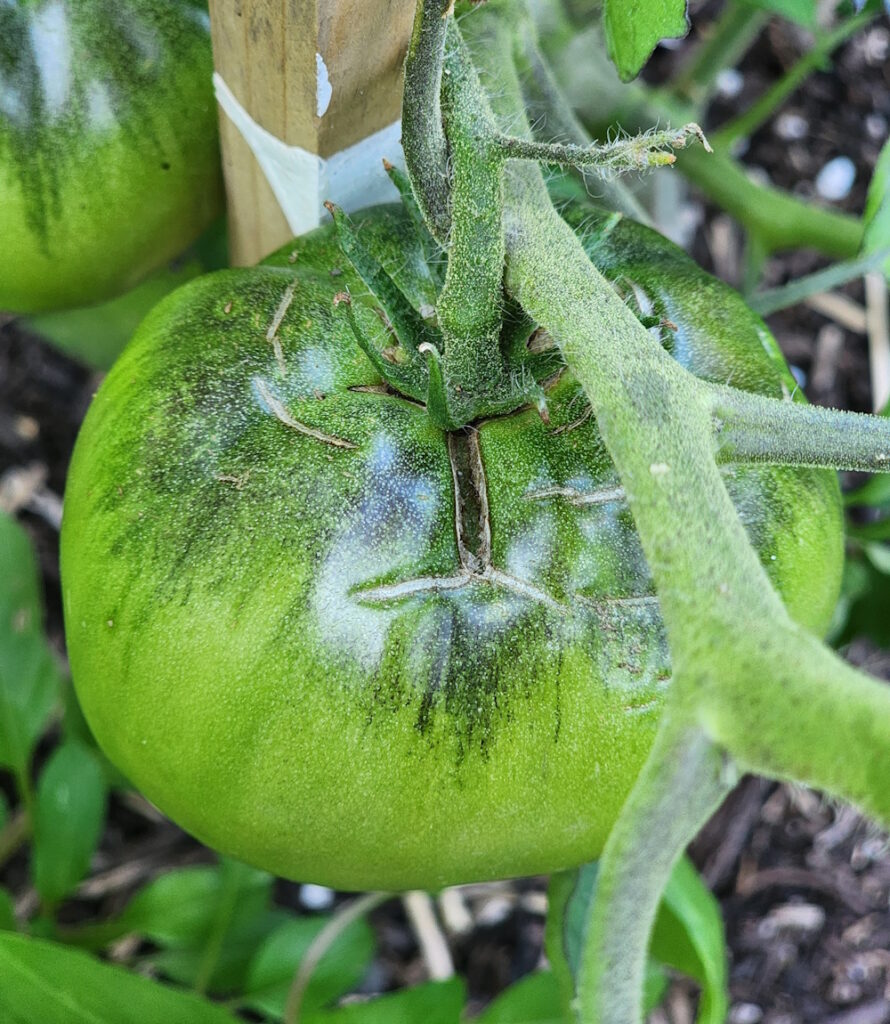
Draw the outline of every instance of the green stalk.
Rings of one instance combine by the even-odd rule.
[[[644,975],[649,933],[661,891],[672,864],[727,786],[716,757],[732,758],[739,767],[814,785],[858,805],[885,823],[890,822],[890,689],[852,669],[791,620],[751,546],[723,483],[716,459],[715,397],[732,389],[715,389],[689,374],[657,344],[588,259],[577,237],[552,208],[539,168],[513,162],[505,175],[506,286],[509,292],[558,343],[566,361],[587,394],[605,444],[619,473],[655,583],[671,653],[673,678],[656,744],[604,851],[579,992],[583,1024],[640,1024],[639,984]],[[516,132],[524,114],[503,7],[495,0],[469,20],[500,124]],[[781,462],[785,424],[769,417],[788,405],[774,400],[757,428]],[[871,459],[890,448],[887,424],[870,442]],[[485,96],[476,97],[480,112],[487,107]]]
[[[803,82],[815,70],[823,68],[828,57],[835,49],[859,30],[877,17],[877,12],[863,12],[844,21],[832,31],[819,36],[814,46],[798,61],[746,111],[725,125],[712,138],[714,145],[728,148],[736,139],[748,137],[766,122],[781,105]]]
[[[673,88],[675,96],[682,101],[691,102],[700,115],[712,92],[717,76],[722,69],[734,66],[748,50],[769,19],[768,13],[744,2],[730,2],[726,7],[707,38],[699,47],[691,59],[675,78]]]
[[[720,462],[748,462],[842,469],[866,472],[887,472],[890,468],[890,427],[886,418],[859,413],[833,410],[790,401],[778,401],[728,387],[712,386],[711,400],[719,449],[717,455]]]
[[[755,183],[738,162],[718,149],[711,156],[696,148],[678,155],[676,167],[713,202],[730,214],[752,234],[768,252],[791,248],[811,248],[834,258],[850,258],[858,252],[862,242],[863,230],[860,220],[850,216],[806,204],[773,187]]]
[[[537,170],[515,169],[507,181],[507,283],[511,292],[559,344],[567,362],[588,394],[604,441],[619,472],[655,583],[675,669],[664,722],[697,726],[744,769],[811,784],[853,802],[886,823],[890,821],[890,689],[845,666],[817,640],[792,623],[748,541],[717,469],[709,411],[710,394],[656,344],[590,263],[574,235],[550,207]],[[589,927],[590,954],[581,981],[581,1011],[584,1024],[640,1024],[639,1002],[623,1003],[614,995],[644,975],[649,928],[671,861],[639,859],[648,842],[663,843],[674,858],[694,836],[701,817],[676,818],[665,832],[658,807],[690,797],[675,745],[660,739],[606,848],[601,865],[599,901]],[[667,794],[664,781],[653,796],[654,780],[673,780],[676,787]],[[629,857],[636,867],[633,877],[624,869]],[[598,963],[614,966],[608,978]]]
[[[666,722],[660,729],[653,750],[608,839],[601,863],[588,931],[590,938],[583,950],[579,973],[578,998],[584,1019],[617,1019],[611,1007],[623,1007],[626,1020],[641,1020],[647,958],[634,955],[641,948],[647,951],[661,896],[690,838],[701,828],[729,792],[737,775],[727,768],[721,750],[700,730],[689,726],[669,728]],[[586,1017],[594,1006],[600,1018]],[[603,871],[603,864],[614,867]]]
[[[490,394],[503,381],[504,369],[500,346],[504,246],[501,212],[503,205],[503,161],[499,153],[493,120],[482,111],[471,121],[462,110],[463,95],[480,88],[475,71],[462,47],[446,46],[445,73],[443,84],[443,118],[447,126],[452,163],[452,223],[445,282],[437,304],[437,316],[445,347],[446,385],[458,384],[467,396]],[[457,37],[457,30],[451,22],[449,36]]]
[[[861,221],[847,214],[823,209],[805,202],[777,188],[756,183],[726,149],[715,146],[716,152],[711,156],[694,147],[678,155],[675,167],[712,201],[734,217],[756,240],[760,253],[767,253],[792,248],[811,248],[830,257],[844,259],[854,257],[860,249],[863,233]],[[636,81],[625,88],[620,112],[597,107],[598,97],[591,96],[587,105],[577,111],[578,117],[592,136],[600,137],[611,129],[617,115],[621,127],[627,131],[645,130],[656,124],[681,124],[696,119],[696,108],[662,91],[647,88]],[[570,104],[556,85],[546,98],[548,118],[554,106]]]
[[[418,201],[432,235],[442,246],[446,243],[450,227],[450,192],[448,182],[448,151],[442,123],[440,100],[446,21],[449,0],[420,0],[417,5],[412,35],[405,63],[405,86],[402,113],[404,153]]]

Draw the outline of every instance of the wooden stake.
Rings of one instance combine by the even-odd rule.
[[[400,116],[402,65],[410,34],[414,8],[413,0],[209,0],[215,68],[250,117],[278,139],[326,158],[391,124]],[[231,258],[235,265],[250,265],[293,236],[259,165],[240,132],[225,113],[220,111],[221,139],[228,205]]]

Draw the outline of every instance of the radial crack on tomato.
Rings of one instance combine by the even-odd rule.
[[[358,446],[347,440],[312,428],[295,418],[285,407],[279,398],[273,393],[269,384],[260,377],[255,377],[254,382],[257,392],[262,400],[276,418],[283,424],[306,436],[337,448],[354,449]]]

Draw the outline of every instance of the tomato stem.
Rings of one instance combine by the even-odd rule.
[[[405,87],[402,112],[403,144],[407,165],[419,204],[433,237],[442,245],[446,245],[451,225],[451,200],[448,169],[448,152],[441,114],[441,93],[443,62],[449,0],[419,0],[405,65]]]
[[[712,395],[720,462],[734,461],[831,468],[872,472],[886,472],[890,466],[890,420],[860,413],[834,410],[790,401],[780,402],[727,387],[705,385]]]
[[[618,820],[603,857],[581,980],[580,1007],[584,1024],[638,1024],[649,933],[658,901],[676,856],[729,787],[723,768],[729,756],[741,767],[804,782],[854,802],[887,823],[890,814],[890,689],[849,667],[792,621],[755,553],[719,473],[714,418],[719,411],[727,455],[814,465],[881,465],[886,457],[887,421],[819,410],[703,384],[666,353],[591,263],[576,235],[554,210],[538,167],[513,161],[505,172],[506,289],[553,338],[588,396],[603,439],[618,470],[655,583],[671,653],[673,676],[654,749]],[[506,129],[529,131],[514,63],[510,8],[493,0],[461,25],[472,36],[497,119]],[[478,92],[473,103],[487,108],[489,98]]]

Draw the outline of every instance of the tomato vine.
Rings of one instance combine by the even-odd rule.
[[[844,663],[790,619],[750,545],[718,471],[719,459],[886,471],[890,449],[890,424],[882,419],[801,407],[791,402],[757,398],[695,379],[668,356],[592,265],[577,240],[553,208],[538,167],[504,160],[500,151],[488,159],[486,187],[493,171],[503,173],[506,292],[554,336],[566,361],[581,382],[622,481],[654,578],[669,641],[674,675],[655,744],[605,848],[579,984],[580,1016],[591,1024],[638,1024],[648,939],[660,895],[677,857],[729,788],[739,769],[803,781],[853,802],[884,823],[890,823],[890,690]],[[516,9],[494,0],[456,26],[444,0],[420,0],[412,70],[433,90],[442,70],[458,96],[444,116],[444,137],[496,120],[515,133],[529,130],[516,65]],[[434,181],[409,140],[406,150],[414,186],[430,223],[442,205],[439,171]],[[479,177],[455,166],[451,183],[452,217],[473,208]],[[438,132],[436,108],[406,109],[406,135]],[[476,272],[467,262],[448,271],[455,277]],[[484,91],[468,53],[468,44],[483,77]],[[540,157],[540,151],[519,147],[513,151]],[[499,252],[488,254],[500,274]]]

